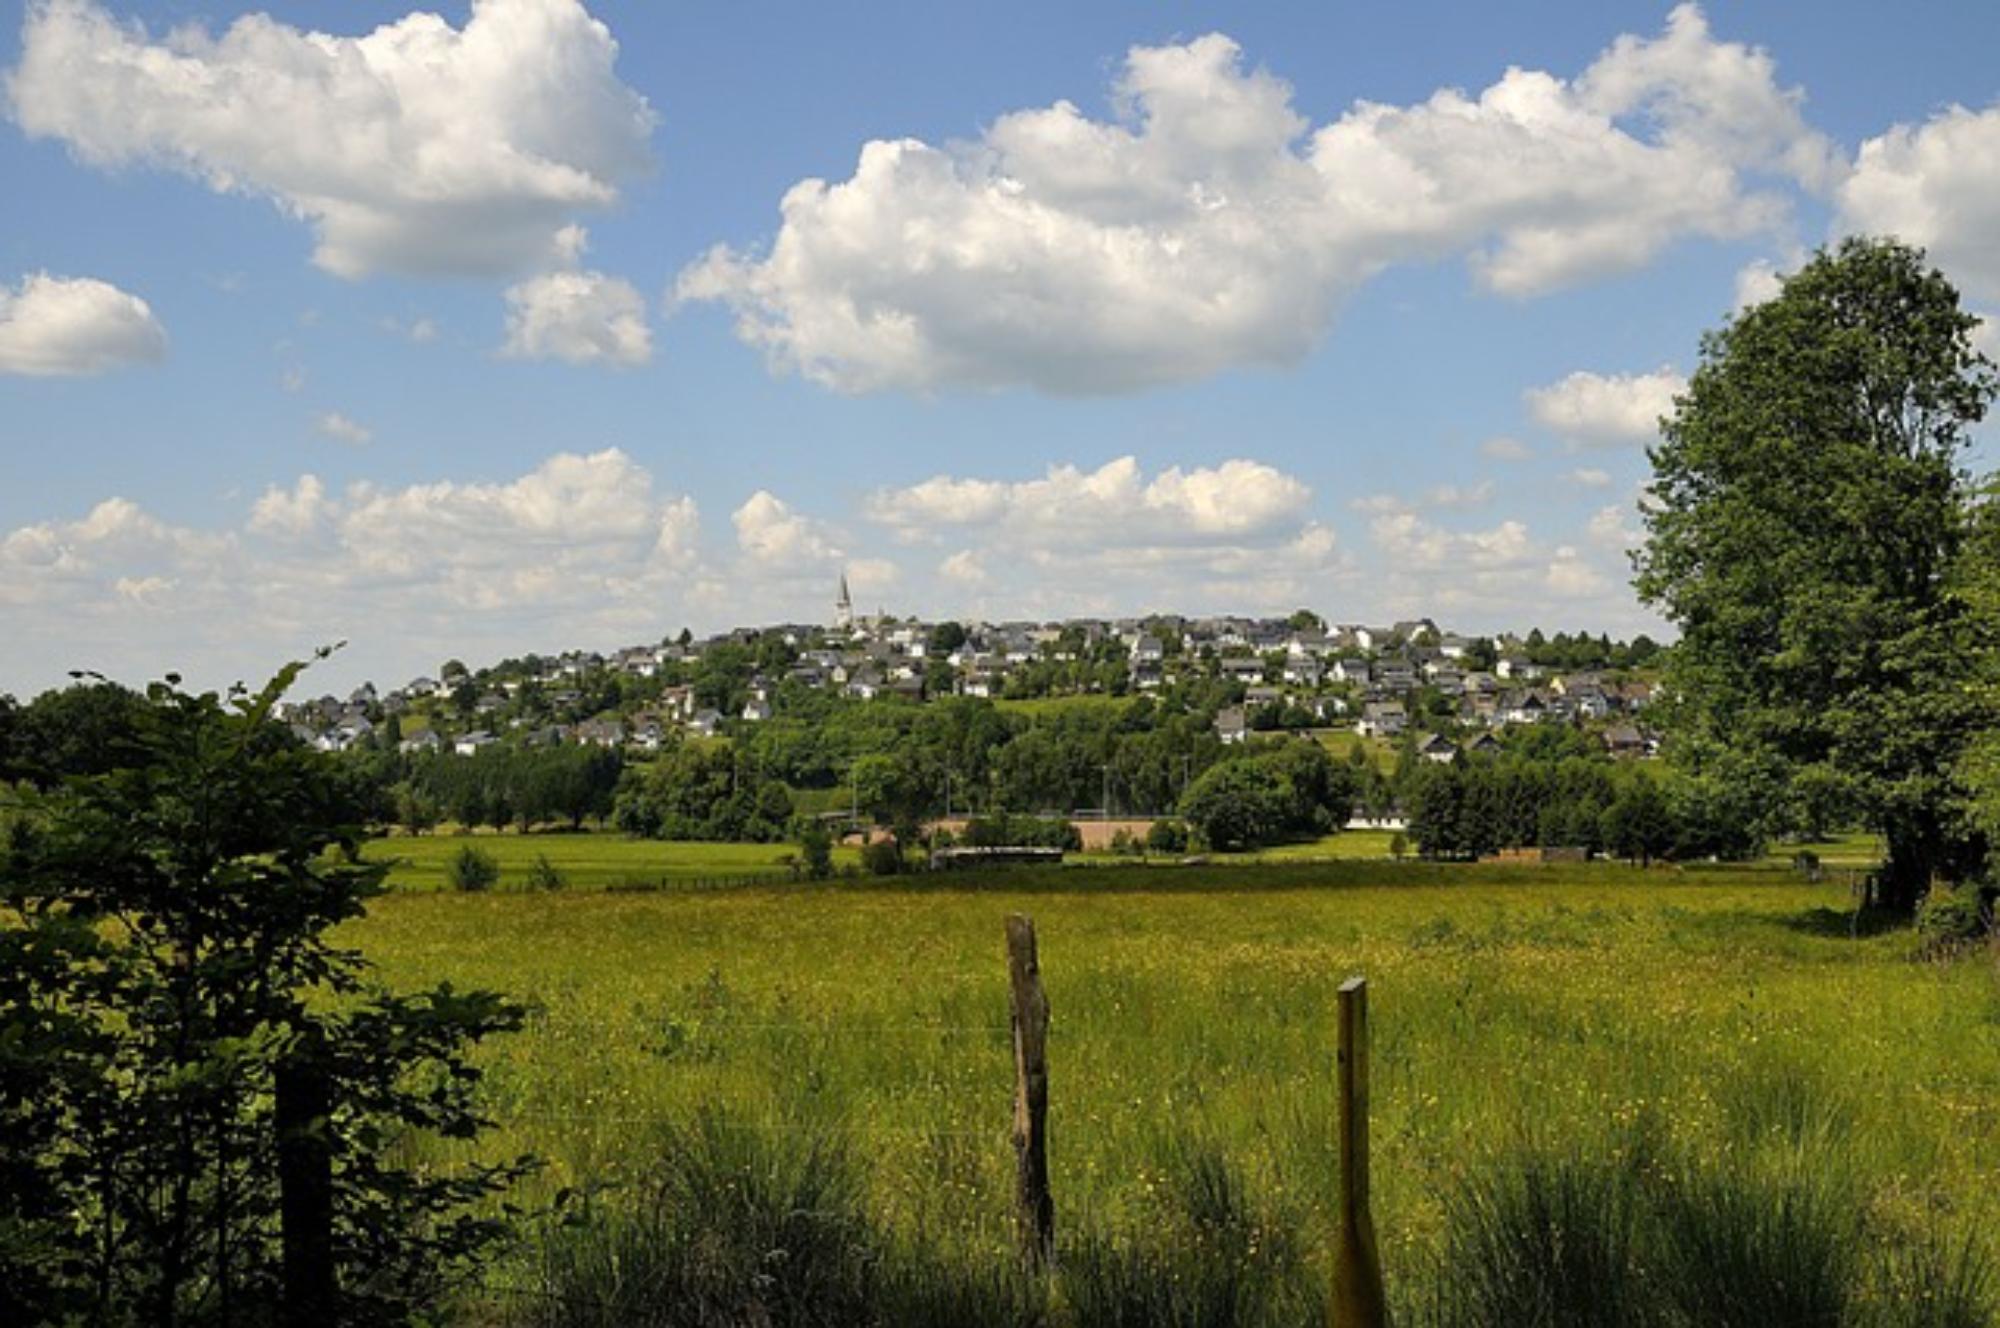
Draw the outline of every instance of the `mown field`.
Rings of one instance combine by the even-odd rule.
[[[548,1162],[532,1193],[648,1176],[676,1127],[739,1137],[755,1157],[833,1146],[853,1164],[870,1218],[938,1263],[975,1270],[1011,1267],[1011,1060],[1001,928],[1010,912],[1035,918],[1054,1017],[1051,1052],[1052,1175],[1074,1304],[1102,1279],[1105,1250],[1186,1233],[1190,1251],[1220,1241],[1200,1213],[1227,1207],[1243,1286],[1284,1281],[1323,1295],[1333,1219],[1335,987],[1351,973],[1369,977],[1373,1011],[1375,1204],[1390,1292],[1403,1322],[1426,1321],[1468,1183],[1534,1156],[1632,1163],[1667,1194],[1701,1176],[1750,1179],[1785,1198],[1742,1211],[1790,1211],[1800,1193],[1846,1222],[1864,1303],[1912,1267],[1987,1257],[2000,1221],[2000,1000],[1988,960],[1919,960],[1911,933],[1858,928],[1844,887],[1807,885],[1783,868],[1462,867],[1338,861],[1284,866],[1036,872],[912,885],[621,894],[394,894],[346,932],[399,984],[448,980],[509,990],[534,1009],[528,1029],[491,1049],[492,1155],[532,1150]],[[504,1289],[546,1286],[547,1269],[526,1253],[492,1271],[496,1311],[545,1303]],[[1297,1306],[1267,1314],[1188,1322],[1279,1322]]]
[[[363,851],[364,860],[389,864],[387,882],[394,890],[431,891],[445,888],[450,861],[468,844],[491,856],[499,868],[498,890],[522,887],[538,857],[545,857],[578,889],[602,889],[613,886],[720,881],[742,877],[766,878],[787,873],[786,858],[797,855],[795,844],[703,843],[638,839],[610,833],[478,833],[401,835],[372,840]],[[836,867],[859,861],[856,849],[835,849]]]

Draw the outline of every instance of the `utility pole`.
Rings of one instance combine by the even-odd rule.
[[[1111,813],[1111,795],[1110,791],[1111,779],[1111,766],[1107,763],[1102,767],[1103,777],[1103,786],[1101,819],[1109,821]]]

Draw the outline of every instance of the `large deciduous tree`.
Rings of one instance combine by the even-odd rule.
[[[1877,879],[1880,902],[1909,909],[1933,879],[1961,879],[1984,864],[1984,838],[1964,814],[1959,758],[1987,718],[1972,676],[1978,622],[1960,589],[1975,496],[1962,456],[1997,387],[1993,365],[1970,344],[1978,320],[1961,309],[1955,289],[1916,250],[1890,240],[1852,239],[1817,255],[1772,298],[1704,337],[1700,365],[1650,453],[1655,471],[1645,517],[1650,537],[1635,555],[1638,592],[1682,631],[1669,665],[1667,718],[1677,759],[1706,776],[1754,789],[1770,810],[1770,830],[1788,829],[1804,792],[1823,806],[1831,789],[1886,839],[1888,857]]]

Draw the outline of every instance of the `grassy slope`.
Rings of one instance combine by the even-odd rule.
[[[1025,873],[912,889],[757,890],[647,895],[393,895],[348,932],[398,984],[449,979],[507,989],[535,1004],[531,1028],[493,1051],[497,1151],[529,1149],[549,1159],[548,1186],[614,1174],[642,1154],[647,1123],[720,1102],[755,1129],[806,1116],[844,1121],[873,1167],[876,1203],[896,1222],[998,1256],[1009,1236],[1011,1059],[1000,934],[1011,911],[1035,916],[1052,1006],[1053,1166],[1060,1215],[1140,1221],[1175,1132],[1219,1141],[1278,1220],[1323,1249],[1332,1223],[1334,987],[1351,972],[1369,975],[1375,1021],[1374,1126],[1376,1209],[1392,1288],[1416,1285],[1439,1228],[1441,1193],[1464,1168],[1527,1137],[1603,1151],[1648,1131],[1729,1166],[1774,1156],[1855,1180],[1871,1215],[1891,1233],[1938,1223],[1951,1233],[1990,1233],[2000,1213],[2000,1010],[1988,964],[1913,963],[1906,933],[1849,938],[1846,893],[1766,869],[1638,872],[1617,867],[1479,868],[1357,862],[1285,867]]]

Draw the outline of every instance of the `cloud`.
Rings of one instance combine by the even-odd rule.
[[[40,272],[27,275],[16,287],[0,286],[0,373],[33,376],[70,376],[95,374],[126,365],[157,362],[166,356],[166,333],[144,300],[95,278],[65,278]]]
[[[1571,483],[1579,487],[1589,489],[1601,489],[1609,487],[1612,481],[1610,473],[1602,468],[1590,467],[1578,467],[1568,472],[1565,478]]]
[[[1839,225],[1849,231],[1892,234],[1926,248],[1929,257],[1969,293],[1984,300],[2000,299],[2000,187],[2000,104],[1978,113],[1960,106],[1947,107],[1919,126],[1900,125],[1861,144],[1852,174],[1843,182],[1838,195]]]
[[[907,488],[879,490],[867,502],[869,516],[907,540],[936,539],[948,531],[995,526],[1051,544],[1170,544],[1263,534],[1297,519],[1311,496],[1303,481],[1263,463],[1241,458],[1187,470],[1171,466],[1147,479],[1135,457],[1127,455],[1087,472],[1073,465],[1052,465],[1040,479],[1016,482],[938,476]]]
[[[1068,101],[1000,116],[975,142],[939,147],[911,138],[868,141],[846,181],[802,180],[783,196],[779,233],[762,253],[719,247],[680,274],[677,298],[727,304],[741,340],[764,351],[773,365],[843,392],[1024,385],[1055,393],[1105,393],[1192,380],[1237,366],[1293,363],[1313,349],[1346,293],[1389,264],[1464,256],[1487,288],[1520,297],[1643,265],[1680,237],[1734,238],[1783,229],[1797,187],[1828,188],[1838,167],[1828,142],[1807,127],[1763,52],[1712,38],[1700,9],[1683,4],[1656,39],[1621,38],[1574,80],[1512,68],[1476,97],[1448,89],[1407,108],[1364,102],[1316,128],[1293,107],[1291,88],[1222,35],[1129,51],[1110,92],[1114,118],[1095,120]]]
[[[392,316],[386,316],[380,320],[380,325],[384,331],[407,340],[414,344],[428,344],[437,340],[440,330],[436,322],[431,317],[421,316],[406,321]]]
[[[977,553],[970,549],[962,549],[946,557],[939,565],[939,573],[946,581],[969,587],[977,587],[987,582],[988,574]]]
[[[374,430],[355,421],[338,411],[331,411],[323,414],[316,420],[315,427],[322,436],[353,446],[361,446],[371,442]]]
[[[1668,366],[1647,374],[1602,375],[1585,371],[1573,372],[1555,384],[1526,391],[1524,398],[1532,418],[1574,445],[1601,446],[1650,440],[1657,434],[1659,418],[1674,413],[1673,397],[1686,390],[1686,380]]]
[[[2000,364],[2000,317],[1992,314],[1979,315],[1979,321],[1972,331],[1971,338],[1973,349]]]
[[[591,270],[546,272],[507,289],[507,335],[502,354],[520,358],[554,358],[577,364],[599,362],[627,368],[650,360],[653,346],[643,296],[629,283]]]
[[[1759,258],[1745,265],[1736,275],[1734,293],[1734,308],[1738,311],[1767,302],[1782,292],[1781,276],[1772,260]]]
[[[318,266],[349,279],[384,271],[422,275],[512,273],[556,257],[559,231],[577,214],[613,205],[624,183],[648,171],[654,112],[613,72],[618,44],[577,0],[476,0],[462,29],[421,11],[355,38],[298,30],[261,13],[244,16],[219,35],[188,25],[155,39],[137,21],[121,21],[90,0],[31,0],[22,32],[20,62],[5,78],[12,116],[30,137],[61,140],[80,161],[105,169],[141,164],[183,172],[218,192],[264,197],[314,229]]]
[[[1584,558],[1574,546],[1557,546],[1544,572],[1544,583],[1552,594],[1566,598],[1588,598],[1603,594],[1610,587],[1610,580],[1603,572]]]
[[[1486,506],[1491,500],[1494,486],[1492,480],[1486,480],[1474,485],[1444,484],[1433,487],[1425,493],[1425,503],[1430,507],[1455,510],[1468,510]]]
[[[842,559],[842,552],[822,524],[797,512],[784,501],[766,490],[758,490],[731,515],[739,549],[747,558],[765,568],[810,573]]]
[[[1479,447],[1480,454],[1487,458],[1511,463],[1525,461],[1532,457],[1534,451],[1525,443],[1512,437],[1496,436],[1484,440]]]
[[[964,614],[963,594],[976,589],[982,610],[1007,615],[1129,612],[1141,605],[1203,611],[1274,609],[1325,593],[1331,580],[1348,572],[1333,531],[1311,517],[1310,491],[1301,480],[1264,463],[1238,457],[1209,466],[1166,468],[1148,475],[1129,455],[1088,470],[1072,464],[1053,464],[1038,478],[1023,480],[941,475],[910,486],[878,490],[864,504],[864,514],[902,543],[958,546],[936,566],[942,613]]]

